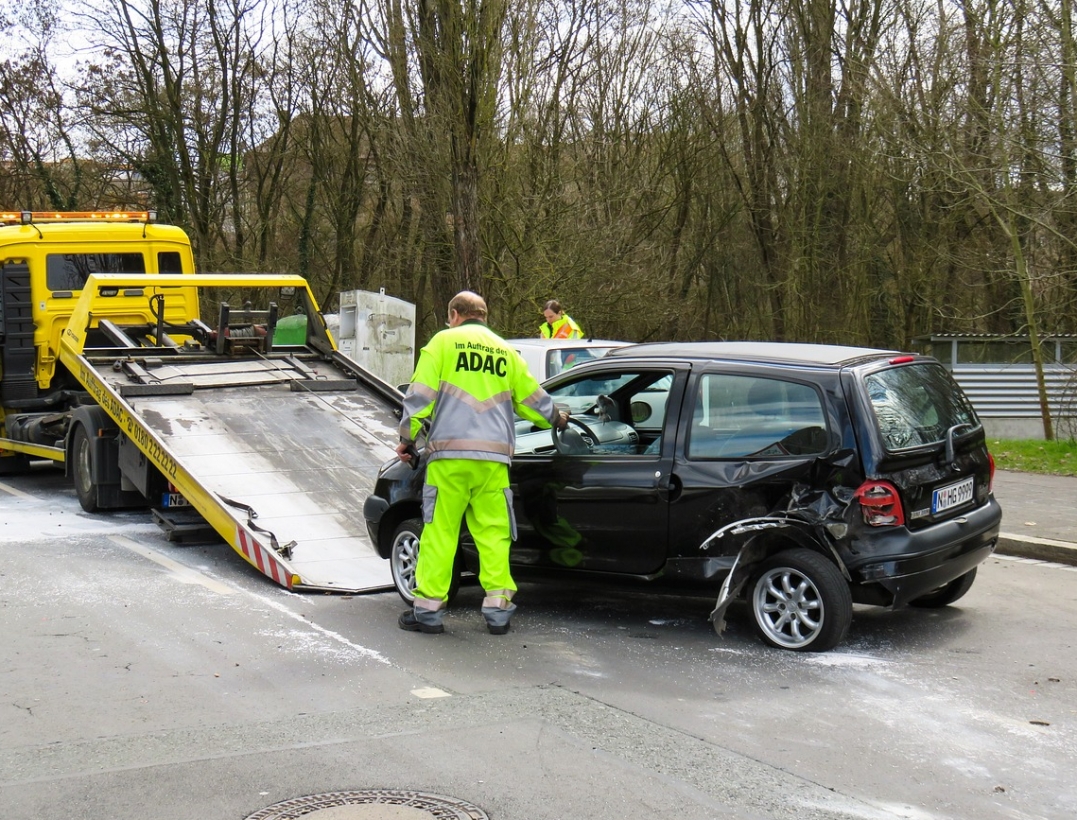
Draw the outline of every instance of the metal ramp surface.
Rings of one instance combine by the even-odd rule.
[[[297,588],[361,592],[392,588],[389,562],[378,556],[367,534],[361,506],[374,485],[379,466],[395,456],[397,418],[389,401],[336,374],[332,366],[321,363],[316,374],[306,362],[296,368],[279,361],[267,368],[264,362],[246,361],[223,367],[198,363],[152,368],[156,384],[193,384],[197,388],[185,395],[125,395],[126,406],[200,485],[260,532],[268,532],[282,548],[288,567],[301,578]],[[122,376],[100,369],[99,375],[121,389]]]

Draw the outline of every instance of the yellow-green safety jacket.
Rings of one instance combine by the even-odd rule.
[[[540,324],[540,334],[542,338],[555,339],[579,339],[584,337],[582,329],[571,317],[563,313],[562,318],[551,324],[547,322]]]
[[[455,327],[439,331],[421,351],[411,383],[405,396],[399,432],[402,441],[415,441],[425,418],[432,419],[426,443],[426,459],[459,458],[510,463],[515,444],[515,413],[542,427],[550,427],[558,416],[552,399],[531,374],[519,353],[479,320],[469,320]]]

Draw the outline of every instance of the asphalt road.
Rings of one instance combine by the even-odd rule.
[[[394,624],[403,606],[394,592],[352,597],[287,593],[247,568],[227,546],[180,547],[166,542],[144,513],[87,517],[61,476],[51,471],[0,484],[0,816],[6,820],[87,819],[238,820],[280,800],[344,790],[403,789],[452,796],[480,806],[495,820],[668,818],[1067,819],[1077,815],[1077,636],[1077,568],[1001,556],[988,560],[970,594],[943,611],[857,609],[849,639],[838,650],[816,656],[768,650],[749,631],[746,611],[732,609],[728,633],[717,637],[706,620],[712,599],[663,596],[637,590],[522,585],[513,633],[489,637],[479,614],[480,590],[464,588],[440,637],[403,633]]]

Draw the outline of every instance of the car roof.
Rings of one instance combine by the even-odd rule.
[[[701,359],[818,365],[849,365],[857,362],[901,355],[901,351],[851,346],[802,343],[743,341],[721,342],[669,342],[647,343],[618,348],[606,355],[618,358],[632,356]]]
[[[629,342],[597,339],[551,339],[533,337],[525,338],[510,338],[503,340],[514,347],[553,348],[569,347],[574,348],[601,347],[620,347],[633,344]]]

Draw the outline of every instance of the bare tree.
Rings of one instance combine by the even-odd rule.
[[[82,18],[106,59],[88,66],[80,91],[91,116],[90,123],[100,144],[112,146],[120,158],[146,179],[165,218],[188,226],[203,265],[231,264],[245,254],[246,236],[241,218],[236,222],[240,163],[248,147],[241,142],[240,119],[248,109],[253,77],[258,71],[256,47],[261,20],[255,0],[114,0],[102,0]]]
[[[69,210],[102,204],[93,193],[103,188],[98,171],[89,164],[76,135],[77,121],[67,99],[54,59],[58,40],[63,33],[54,6],[40,1],[7,10],[0,24],[0,32],[23,47],[19,52],[0,63],[0,154],[5,160],[4,205],[28,208]]]
[[[506,12],[506,0],[422,0],[406,7],[397,0],[386,0],[383,7],[385,24],[381,46],[391,68],[403,132],[412,166],[410,189],[418,205],[435,303],[442,307],[458,289],[484,290],[480,242],[480,159],[483,141],[493,138],[492,128],[501,60],[501,34]]]

